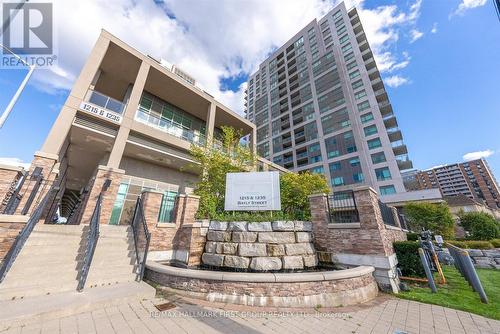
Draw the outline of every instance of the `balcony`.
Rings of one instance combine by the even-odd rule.
[[[379,103],[379,108],[382,116],[385,117],[393,114],[392,106],[389,101],[385,101],[381,103]]]
[[[205,135],[193,130],[189,130],[171,121],[145,112],[140,109],[136,112],[135,120],[139,122],[152,127],[176,137],[187,141],[191,143],[202,145],[206,144],[206,139]]]
[[[406,146],[402,141],[398,141],[393,143],[392,144],[393,151],[395,156],[403,155],[408,153],[408,151]]]
[[[395,142],[403,139],[401,131],[397,128],[392,128],[396,130],[388,129],[387,128],[388,132],[389,139],[391,142]]]
[[[86,101],[107,110],[114,112],[118,114],[122,114],[125,108],[126,104],[118,100],[112,98],[108,96],[93,90],[88,90],[86,97]]]
[[[387,129],[397,127],[398,125],[396,117],[394,115],[390,115],[390,116],[384,118],[384,124],[386,128]]]

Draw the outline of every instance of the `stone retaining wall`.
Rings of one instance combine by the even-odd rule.
[[[218,267],[235,268],[244,271],[265,271],[294,270],[315,267],[318,262],[314,247],[312,243],[312,226],[311,222],[295,221],[249,222],[227,222],[211,221],[206,238],[205,251],[202,256],[202,263],[207,266]]]
[[[353,305],[369,301],[377,296],[378,289],[373,276],[373,267],[359,267],[345,270],[303,273],[241,273],[199,270],[177,268],[148,261],[145,277],[161,285],[161,289],[169,290],[178,294],[209,301],[252,306],[283,307],[316,307],[320,305],[324,307],[331,307]]]
[[[467,249],[468,252],[476,268],[489,268],[500,269],[500,248],[496,248],[494,249],[481,250],[479,249]]]

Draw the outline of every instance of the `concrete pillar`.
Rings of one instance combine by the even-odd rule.
[[[107,51],[109,44],[109,39],[101,35],[97,41],[84,66],[69,95],[64,107],[62,108],[43,145],[41,151],[48,154],[62,154],[61,149],[71,128],[72,122],[76,114],[78,105],[85,97],[89,88],[92,84],[98,72],[102,61]]]
[[[212,101],[209,106],[207,115],[206,128],[206,132],[207,142],[211,142],[213,138],[215,126],[216,106],[215,102],[213,101]]]
[[[89,224],[96,205],[99,194],[102,192],[103,196],[101,209],[100,224],[108,224],[111,217],[112,210],[115,202],[122,177],[125,172],[122,170],[100,165],[97,169],[96,173],[91,182],[89,193],[85,202],[83,205],[83,214],[80,223],[85,224]],[[103,190],[103,186],[108,178],[111,182],[107,190]]]
[[[257,153],[257,132],[256,127],[253,127],[252,129],[252,133],[250,137],[251,137],[251,149],[254,156],[256,157]]]
[[[128,103],[124,111],[122,122],[116,137],[114,143],[107,165],[110,168],[119,168],[120,162],[123,154],[130,130],[132,124],[142,96],[149,71],[150,65],[145,62],[142,62],[137,76],[132,89]]]

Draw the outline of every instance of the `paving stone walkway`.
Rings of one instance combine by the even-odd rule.
[[[242,333],[285,333],[289,334],[312,333],[316,334],[323,333],[448,333],[452,334],[465,333],[500,333],[500,322],[472,314],[447,308],[394,298],[383,295],[370,303],[361,306],[330,309],[294,309],[252,308],[203,302],[172,296],[132,302],[118,306],[99,309],[89,312],[37,323],[26,324],[0,331],[1,334],[8,333],[120,333],[225,333],[229,334]],[[167,310],[160,312],[154,305],[166,304]]]

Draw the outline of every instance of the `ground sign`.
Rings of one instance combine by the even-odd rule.
[[[279,181],[279,172],[245,172],[243,173],[227,173],[226,178],[225,205],[225,211],[260,211],[281,210],[280,190]]]

